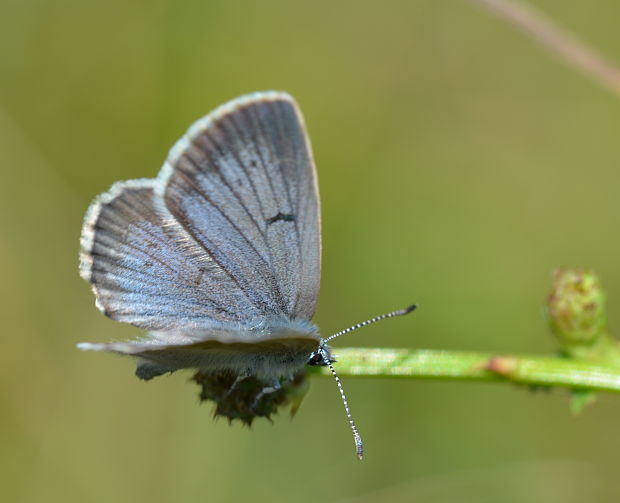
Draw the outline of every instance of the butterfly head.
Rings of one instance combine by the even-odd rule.
[[[320,343],[317,349],[310,354],[306,363],[310,366],[327,366],[331,363],[334,363],[336,360],[332,358],[330,350],[326,343],[325,339],[321,339]]]

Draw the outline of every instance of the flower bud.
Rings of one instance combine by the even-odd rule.
[[[567,349],[575,345],[590,345],[606,335],[606,298],[598,278],[592,271],[581,269],[559,269],[554,272],[552,289],[547,302],[547,311],[551,329]]]

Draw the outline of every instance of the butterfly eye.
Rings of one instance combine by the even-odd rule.
[[[323,366],[327,365],[322,355],[319,351],[315,351],[313,352],[312,352],[307,362],[308,365],[313,366]]]

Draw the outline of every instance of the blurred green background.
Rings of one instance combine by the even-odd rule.
[[[3,178],[0,188],[3,344],[0,371],[0,486],[4,501],[134,501],[519,502],[618,501],[618,479],[620,396],[604,395],[580,416],[571,416],[565,391],[533,392],[510,385],[347,378],[344,384],[366,445],[367,459],[359,464],[333,380],[314,377],[310,392],[293,422],[283,413],[272,423],[258,421],[251,430],[211,420],[211,405],[198,406],[197,389],[183,372],[147,383],[136,380],[130,359],[78,351],[74,344],[132,337],[140,331],[107,319],[96,310],[90,288],[77,275],[77,254],[82,218],[91,199],[117,180],[155,176],[170,146],[194,120],[230,98],[255,90],[282,89],[294,94],[304,111],[318,166],[323,209],[323,280],[316,321],[326,335],[366,318],[417,301],[421,307],[412,317],[384,322],[339,340],[337,346],[385,346],[543,353],[556,350],[544,323],[541,309],[555,266],[590,266],[600,274],[610,297],[610,326],[620,334],[619,98],[562,64],[512,28],[468,1],[130,1],[3,1],[0,18],[0,144]],[[534,4],[613,58],[620,53],[619,6],[617,1],[571,2],[546,0]]]

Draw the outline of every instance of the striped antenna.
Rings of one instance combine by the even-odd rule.
[[[328,365],[337,384],[344,406],[348,421],[352,430],[356,447],[356,453],[359,460],[363,460],[363,446],[362,439],[350,412],[347,399],[341,382],[327,354],[321,346],[318,351],[321,355],[326,365]]]
[[[314,365],[320,364],[329,366],[331,372],[337,384],[344,406],[347,417],[349,423],[353,434],[356,447],[356,453],[359,460],[363,460],[363,442],[356,425],[352,417],[344,390],[340,380],[331,362],[332,361],[328,353],[327,342],[339,336],[363,327],[385,319],[408,314],[418,307],[414,304],[406,308],[378,316],[357,324],[330,336],[322,340],[316,352],[314,352],[309,361],[309,364]],[[316,357],[320,355],[320,360]]]
[[[408,314],[417,308],[417,305],[414,304],[404,309],[398,310],[385,314],[375,317],[350,327],[330,336],[322,342],[325,344],[331,340],[342,335],[363,327],[377,322],[386,319],[398,316],[402,316]]]

